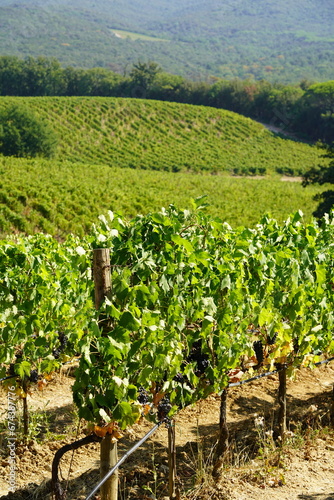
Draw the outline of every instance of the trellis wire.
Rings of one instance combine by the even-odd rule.
[[[260,374],[247,380],[234,383],[228,385],[229,388],[239,386],[252,381],[278,373],[281,370],[279,369],[273,371]],[[334,360],[334,357],[331,357],[331,358],[318,362],[313,365],[318,366],[319,366],[327,363]],[[11,375],[0,379],[0,382],[4,381],[8,379],[15,378],[18,376],[16,375]],[[62,366],[64,366],[73,362],[74,361],[70,361],[63,363]]]
[[[235,387],[245,384],[249,382],[254,381],[261,378],[276,374],[277,373],[282,370],[283,370],[283,366],[282,368],[274,370],[275,371],[267,372],[263,373],[246,380],[233,383],[232,383],[227,386],[228,388]],[[331,357],[331,358],[315,363],[315,366],[319,366],[334,360],[334,357]],[[221,395],[221,392],[219,392],[219,395]]]

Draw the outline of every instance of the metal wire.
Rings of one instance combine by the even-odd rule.
[[[283,366],[282,368],[274,370],[274,371],[263,373],[246,380],[237,382],[236,383],[232,383],[227,386],[227,388],[234,387],[236,387],[247,383],[265,377],[275,374],[282,370],[283,370]],[[315,366],[319,366],[334,360],[334,357],[331,357],[331,358],[315,363]],[[219,392],[219,395],[221,395],[221,392]]]

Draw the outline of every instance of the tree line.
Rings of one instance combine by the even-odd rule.
[[[320,140],[329,144],[334,141],[334,81],[319,83],[303,81],[295,85],[285,85],[266,81],[244,80],[237,79],[227,80],[212,77],[210,81],[194,82],[183,77],[167,73],[155,62],[139,62],[133,65],[129,72],[122,75],[105,68],[86,69],[71,67],[62,67],[57,59],[41,57],[21,59],[15,56],[1,56],[0,61],[0,96],[94,96],[127,97],[168,101],[215,107],[230,110],[272,125],[289,132],[293,132],[311,141]]]

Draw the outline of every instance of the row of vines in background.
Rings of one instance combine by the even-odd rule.
[[[209,213],[229,222],[234,227],[241,225],[249,227],[255,226],[262,214],[268,212],[280,223],[287,218],[291,212],[301,208],[307,221],[311,220],[311,215],[318,205],[312,198],[321,191],[321,187],[311,185],[305,190],[299,182],[283,182],[278,178],[271,177],[260,179],[239,178],[226,175],[214,176],[210,175],[164,172],[82,164],[65,161],[48,161],[44,159],[0,158],[0,234],[17,233],[33,234],[37,231],[42,231],[64,239],[69,232],[84,236],[89,231],[92,223],[100,214],[110,210],[120,213],[127,218],[157,210],[171,202],[180,208],[187,207],[190,199],[206,193],[210,200]]]
[[[95,225],[89,235],[81,239],[71,236],[63,243],[41,234],[25,238],[13,238],[1,242],[0,325],[3,342],[0,346],[1,377],[16,375],[17,392],[25,397],[29,383],[40,382],[42,376],[57,369],[61,364],[77,354],[81,355],[72,393],[82,419],[116,433],[137,421],[143,414],[154,422],[212,393],[221,392],[228,384],[230,371],[236,368],[250,369],[264,367],[269,370],[278,364],[287,365],[290,373],[298,366],[312,366],[321,356],[334,353],[333,328],[333,243],[334,223],[326,217],[321,228],[315,222],[305,223],[299,211],[282,225],[265,216],[254,229],[235,229],[202,211],[202,199],[196,199],[193,211],[179,211],[174,206],[127,221],[110,212]],[[112,288],[100,311],[94,308],[93,285],[91,274],[92,250],[101,247],[110,249],[111,277]]]
[[[128,76],[121,76],[107,69],[97,68],[83,70],[75,67],[63,69],[58,61],[41,57],[35,59],[31,57],[25,60],[14,57],[2,56],[0,60],[0,95],[8,96],[93,96],[136,97],[209,106],[226,109],[266,122],[274,123],[297,133],[306,135],[311,140],[322,140],[328,143],[333,142],[332,98],[334,87],[333,76],[331,72],[331,81],[318,84],[304,78],[298,85],[283,85],[278,83],[277,74],[273,66],[264,63],[264,58],[257,59],[255,64],[243,66],[243,72],[246,68],[246,79],[233,78],[232,74],[225,80],[213,77],[211,82],[192,82],[174,74],[165,73],[159,65],[152,61],[146,63],[140,62],[134,64]],[[266,79],[270,75],[275,80],[273,84],[256,75],[260,69],[260,73],[266,67]],[[322,72],[331,67],[331,63],[324,64],[322,60]],[[276,63],[285,59],[286,54],[277,56]],[[296,68],[289,66],[289,79]],[[313,71],[317,63],[314,59]],[[166,49],[169,44],[163,44]],[[225,57],[230,52],[226,50]],[[207,59],[208,53],[202,59]],[[146,52],[150,44],[146,45]],[[310,48],[308,44],[308,58]],[[321,60],[325,53],[321,53]],[[293,61],[295,65],[296,54]]]
[[[177,103],[125,98],[97,97],[0,97],[0,110],[14,106],[26,108],[29,113],[34,113],[54,131],[58,140],[57,157],[61,160],[146,170],[177,172],[200,172],[219,173],[224,171],[239,175],[262,175],[273,172],[290,175],[301,175],[318,162],[321,154],[316,147],[273,134],[262,125],[248,118],[226,110]]]

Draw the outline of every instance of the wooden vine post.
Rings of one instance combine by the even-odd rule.
[[[28,384],[27,377],[24,377],[22,384],[23,396],[23,433],[26,439],[27,439],[28,434],[29,430],[29,412],[28,408],[27,399]]]
[[[215,454],[215,461],[213,469],[213,476],[219,476],[221,469],[226,458],[226,456],[229,446],[229,433],[227,423],[227,404],[228,390],[226,387],[221,394],[220,415],[220,422],[219,437],[217,446]]]
[[[278,414],[278,425],[279,435],[283,444],[286,433],[286,391],[287,373],[287,369],[286,365],[278,365],[279,373],[279,378],[278,401],[278,407],[279,405]]]
[[[333,384],[332,393],[331,403],[330,412],[330,422],[332,427],[334,427],[334,386]]]
[[[97,310],[101,307],[106,297],[110,296],[111,288],[110,257],[110,249],[95,249],[93,255],[93,271],[95,298],[95,306]],[[101,480],[118,461],[117,450],[117,440],[113,438],[109,433],[101,440],[100,451],[100,475]],[[101,486],[100,490],[101,500],[118,500],[118,470]],[[102,324],[103,326],[103,318],[101,318]]]
[[[169,478],[169,500],[176,500],[178,496],[176,489],[176,442],[175,437],[176,439],[175,428],[175,421],[176,420],[172,419],[168,427],[168,456]]]

